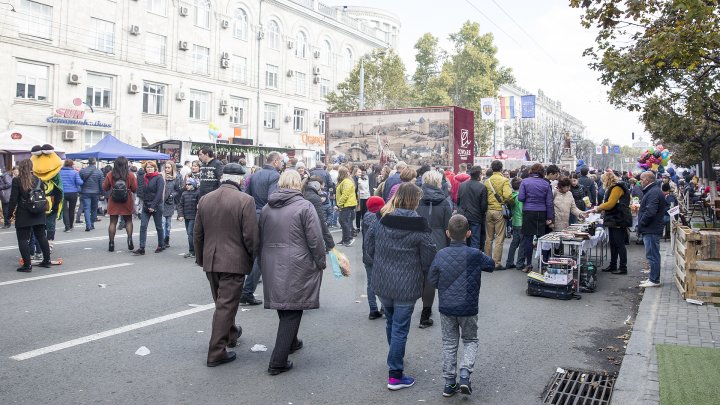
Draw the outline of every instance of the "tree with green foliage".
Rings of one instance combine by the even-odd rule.
[[[695,162],[704,161],[706,169],[705,176],[714,184],[715,177],[712,168],[713,154],[720,145],[720,17],[718,0],[658,0],[648,1],[626,0],[570,0],[570,6],[584,9],[583,25],[588,28],[595,26],[599,29],[595,46],[584,51],[595,61],[590,66],[600,73],[600,82],[610,86],[609,102],[632,111],[642,111],[641,120],[657,142],[678,145],[674,161],[693,161],[677,155],[678,151],[696,151]]]
[[[429,33],[425,33],[415,44],[415,48],[417,51],[415,58],[417,64],[415,73],[412,78],[413,82],[413,94],[418,106],[441,106],[453,104],[440,78],[440,70],[444,60],[447,56],[445,51],[438,47],[438,39]]]
[[[405,67],[401,59],[393,50],[383,51],[375,49],[370,53],[361,57],[365,74],[364,86],[365,104],[366,110],[408,107],[412,105],[410,88],[405,79]],[[339,84],[336,91],[330,93],[325,97],[328,105],[328,112],[359,110],[360,76],[360,61],[358,61],[346,80]]]

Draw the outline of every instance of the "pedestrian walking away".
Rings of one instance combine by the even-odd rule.
[[[458,185],[457,194],[457,213],[465,216],[469,223],[471,232],[471,236],[468,240],[468,246],[483,250],[485,245],[485,225],[488,202],[487,187],[481,182],[482,170],[481,166],[475,166],[470,169],[469,175],[470,179]]]
[[[467,219],[461,215],[454,215],[449,221],[446,234],[451,241],[449,246],[438,251],[431,265],[428,275],[431,284],[437,287],[438,291],[443,347],[443,376],[445,380],[443,396],[450,397],[459,391],[470,396],[472,392],[470,376],[474,370],[474,365],[479,344],[477,331],[478,327],[479,297],[482,271],[493,272],[495,268],[494,260],[478,250],[467,246],[466,241],[471,235]],[[460,380],[458,385],[457,378],[457,352],[460,337],[463,343],[463,353],[459,374]]]
[[[528,177],[522,180],[518,193],[518,200],[523,202],[523,217],[522,228],[523,240],[522,249],[525,256],[526,267],[523,271],[528,272],[532,270],[533,242],[534,237],[539,238],[547,233],[548,226],[552,224],[554,216],[554,212],[553,195],[550,182],[544,179],[544,168],[542,164],[536,163],[529,170]]]
[[[134,245],[132,237],[133,233],[133,227],[132,216],[135,210],[134,197],[138,187],[137,180],[134,174],[130,172],[128,160],[123,156],[116,158],[112,169],[107,175],[102,185],[103,190],[109,193],[108,202],[108,213],[110,216],[110,222],[108,226],[108,232],[109,240],[108,251],[113,252],[115,248],[114,238],[116,234],[118,221],[120,217],[125,219],[125,229],[127,236],[127,247],[128,251],[134,251]]]
[[[638,215],[638,230],[642,236],[645,249],[645,254],[650,266],[650,274],[648,280],[642,282],[639,287],[660,287],[660,271],[661,259],[659,250],[660,248],[660,239],[662,235],[664,227],[663,220],[667,207],[667,203],[658,183],[657,185],[655,174],[650,171],[646,171],[641,174],[641,184],[643,188],[643,194]]]
[[[256,210],[256,219],[259,220],[259,216],[263,208],[267,203],[271,194],[277,189],[277,183],[280,176],[279,171],[283,165],[282,156],[277,152],[270,152],[267,156],[265,165],[261,169],[252,175],[246,189],[248,194],[254,198]],[[254,294],[262,273],[259,264],[259,260],[256,259],[251,272],[246,278],[240,303],[244,305],[257,305],[262,304],[262,300],[255,299]]]
[[[293,362],[288,361],[288,355],[303,347],[303,341],[297,337],[303,311],[319,308],[319,298],[322,273],[326,266],[326,248],[323,238],[321,222],[314,205],[301,195],[302,184],[300,175],[297,171],[289,170],[280,175],[277,190],[270,195],[267,205],[263,208],[259,221],[260,243],[259,258],[263,276],[264,308],[277,310],[279,321],[275,346],[272,353],[268,369],[269,375],[276,375],[293,369]]]
[[[421,189],[423,194],[416,212],[426,219],[431,230],[432,234],[432,238],[438,250],[444,248],[448,245],[449,241],[446,231],[449,221],[452,215],[452,210],[450,202],[448,198],[441,189],[442,185],[442,175],[436,171],[428,171],[423,174]],[[435,286],[430,283],[425,275],[423,288],[422,301],[422,309],[419,328],[426,328],[433,325],[433,320],[431,318],[431,310],[434,302],[435,294]]]
[[[85,231],[90,231],[96,228],[94,225],[97,219],[98,204],[99,198],[102,193],[102,183],[105,177],[97,167],[95,158],[88,158],[88,166],[80,170],[79,174],[83,182],[80,192],[80,197],[82,201],[82,206],[84,214]]]
[[[139,248],[132,252],[137,255],[144,255],[145,251],[148,225],[151,218],[153,219],[157,234],[158,244],[155,253],[161,253],[164,249],[164,243],[162,221],[162,208],[165,183],[163,176],[158,171],[157,163],[153,161],[147,161],[144,166],[145,174],[143,177],[142,197],[143,203],[141,215],[141,222],[139,242]]]
[[[383,313],[382,309],[378,310],[377,300],[376,295],[372,286],[373,262],[373,257],[368,253],[367,238],[369,231],[380,219],[380,210],[385,204],[381,196],[371,196],[367,202],[367,207],[368,211],[364,216],[361,225],[361,229],[363,240],[362,246],[363,258],[363,262],[366,272],[366,289],[368,302],[370,311],[368,317],[371,320],[381,318]]]
[[[240,186],[243,182],[244,171],[240,165],[232,163],[224,166],[218,189],[210,192],[200,199],[195,216],[193,239],[196,255],[195,261],[206,272],[215,306],[212,323],[212,331],[208,347],[207,366],[214,367],[236,360],[235,352],[226,350],[226,347],[233,348],[237,346],[238,340],[242,334],[242,328],[236,325],[235,321],[245,276],[250,273],[257,253],[259,238],[254,203],[251,197],[240,191]]]
[[[11,194],[12,182],[13,177],[15,177],[18,169],[15,167],[10,170],[3,170],[2,175],[0,175],[0,200],[2,204],[2,212],[3,216],[4,224],[2,228],[5,229],[10,228],[11,224],[11,220],[12,214],[9,210],[9,203]]]
[[[373,268],[372,285],[384,308],[386,319],[386,336],[389,348],[387,358],[388,372],[387,389],[397,390],[413,386],[416,379],[404,373],[404,356],[411,318],[416,301],[422,296],[424,278],[435,255],[436,248],[426,219],[418,215],[416,211],[423,193],[414,183],[403,183],[394,195],[381,211],[382,219],[370,229],[367,239],[368,253],[373,259]]]
[[[74,161],[70,159],[66,159],[60,173],[60,177],[63,185],[64,199],[63,215],[64,232],[69,232],[74,228],[75,214],[79,193],[83,185],[83,181],[80,177],[79,172],[74,167]]]

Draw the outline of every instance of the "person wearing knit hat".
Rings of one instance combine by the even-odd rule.
[[[367,253],[365,239],[369,229],[379,221],[380,215],[379,211],[385,204],[383,198],[378,196],[371,196],[366,202],[367,211],[363,217],[361,224],[361,228],[363,240],[363,264],[364,262],[367,278],[367,297],[370,310],[368,318],[371,320],[381,318],[383,314],[382,309],[378,310],[376,296],[372,287],[372,274],[373,258]]]

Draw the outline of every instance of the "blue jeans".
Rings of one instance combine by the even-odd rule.
[[[162,247],[164,245],[163,236],[163,225],[162,223],[163,219],[162,212],[157,210],[152,213],[148,213],[144,208],[141,213],[140,242],[140,248],[144,249],[146,245],[147,234],[147,230],[150,218],[153,218],[157,234],[158,242],[158,247]]]
[[[660,267],[661,263],[660,254],[660,235],[654,234],[643,234],[643,239],[646,257],[650,266],[650,271],[649,280],[654,283],[660,283]]]
[[[509,267],[510,265],[515,264],[516,268],[520,269],[524,267],[525,257],[523,252],[523,248],[521,243],[523,239],[522,230],[522,226],[512,227],[512,241],[510,245],[506,262],[505,267]],[[514,264],[515,255],[517,249],[517,259]]]
[[[329,226],[333,224],[334,209],[332,204],[328,203],[321,206],[326,216],[326,225]]]
[[[163,216],[163,237],[165,238],[169,238],[170,236],[171,227],[172,221],[172,215],[170,216]]]
[[[412,315],[415,305],[415,301],[397,301],[392,299],[380,297],[380,300],[384,308],[386,319],[386,335],[389,347],[387,362],[390,378],[402,378],[404,369],[404,358],[407,339]]]
[[[98,194],[81,194],[81,198],[83,207],[84,217],[86,229],[94,229],[94,223],[97,217],[98,201]]]
[[[185,219],[185,223],[186,231],[188,239],[189,251],[190,253],[194,253],[193,233],[194,227],[194,219]]]
[[[365,264],[366,275],[367,281],[367,288],[366,288],[369,307],[371,312],[378,310],[376,296],[372,287],[372,272],[373,268],[372,265]]]
[[[334,199],[330,199],[330,204],[332,208],[332,214],[328,216],[329,225],[337,226],[338,224],[338,211],[335,211],[334,208],[336,205],[336,200]]]
[[[466,242],[469,247],[473,247],[482,250],[484,249],[485,239],[485,225],[484,221],[480,223],[473,222],[469,222],[469,227],[471,232],[471,236]]]

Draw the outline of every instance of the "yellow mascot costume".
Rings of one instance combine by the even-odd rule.
[[[55,233],[55,226],[56,220],[62,217],[63,198],[63,187],[59,173],[62,167],[63,163],[62,159],[55,153],[53,146],[46,144],[41,146],[36,144],[31,150],[31,160],[33,164],[33,172],[45,184],[45,191],[48,201],[46,215],[46,228],[48,241],[51,249],[52,250]]]

